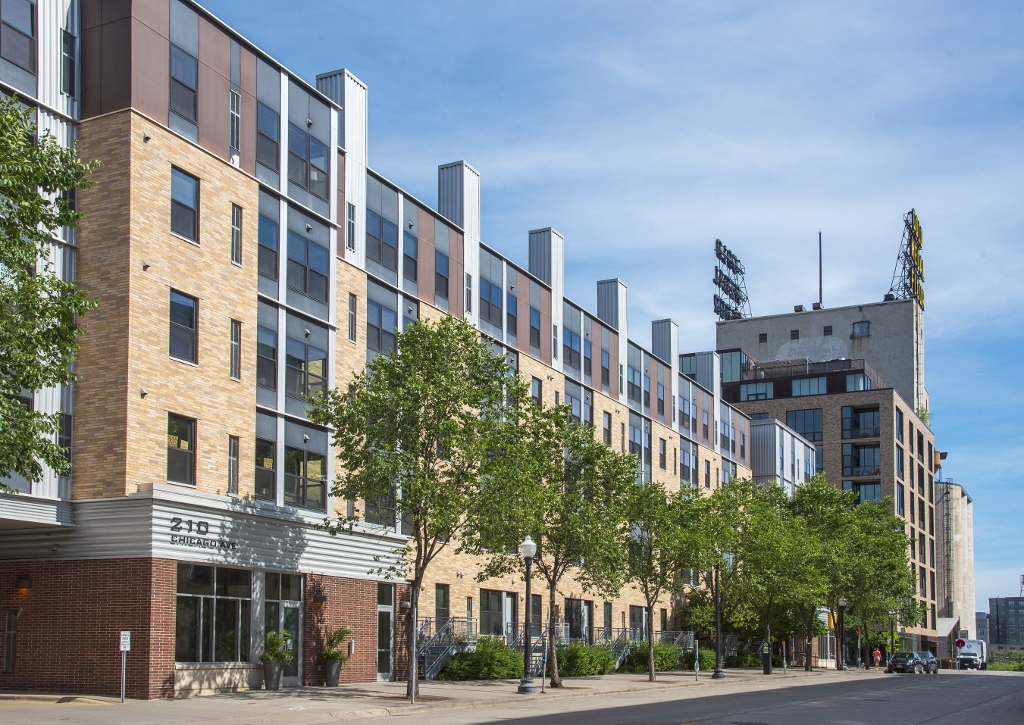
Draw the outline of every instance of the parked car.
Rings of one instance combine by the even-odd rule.
[[[930,652],[918,652],[917,655],[922,661],[925,674],[926,673],[937,674],[940,665],[934,655]]]
[[[920,673],[924,672],[925,667],[924,662],[919,653],[913,652],[896,652],[890,658],[886,670],[887,673],[899,672]]]

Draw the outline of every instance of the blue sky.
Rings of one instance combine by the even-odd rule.
[[[889,288],[906,210],[916,207],[924,230],[926,274],[926,373],[938,446],[950,452],[943,474],[964,484],[974,501],[978,609],[987,610],[987,596],[1016,594],[1024,568],[1022,386],[1013,382],[1024,353],[1024,4],[1017,2],[686,3],[682,2],[300,2],[209,0],[207,7],[309,82],[320,72],[346,67],[370,86],[370,165],[421,199],[436,203],[436,165],[464,158],[482,172],[483,240],[525,264],[527,230],[551,225],[566,235],[567,295],[593,309],[595,280],[618,276],[629,285],[632,337],[647,343],[650,320],[671,316],[679,322],[684,349],[710,349],[715,343],[711,306],[714,239],[721,238],[743,259],[754,314],[778,313],[817,299],[817,231],[824,232],[824,299],[827,307],[879,300]]]

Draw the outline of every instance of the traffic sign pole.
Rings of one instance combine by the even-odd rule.
[[[130,631],[121,630],[120,635],[120,645],[119,647],[121,655],[121,703],[123,704],[125,700],[126,680],[126,654],[131,648]]]

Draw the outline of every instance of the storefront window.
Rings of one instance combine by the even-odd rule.
[[[250,659],[251,572],[247,570],[187,564],[178,564],[175,661],[180,662],[244,662]]]

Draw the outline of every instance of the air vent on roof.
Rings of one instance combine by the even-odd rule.
[[[794,308],[794,312],[805,312],[806,308],[802,305],[795,305]]]

